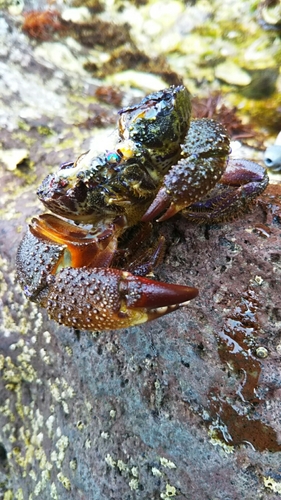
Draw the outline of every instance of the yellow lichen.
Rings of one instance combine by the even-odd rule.
[[[55,419],[54,415],[50,415],[47,419],[45,423],[46,426],[48,431],[48,435],[50,438],[53,434],[53,427]]]
[[[51,498],[54,500],[58,500],[57,490],[56,487],[55,483],[52,483],[51,486]]]
[[[86,450],[90,449],[92,444],[90,438],[87,438],[85,442],[85,446],[84,444]]]
[[[69,408],[67,403],[63,400],[61,401],[63,402],[61,402],[63,410],[65,414],[69,414]]]
[[[135,478],[131,479],[129,482],[129,486],[131,490],[137,490],[139,485],[139,481]]]
[[[281,482],[276,481],[271,477],[269,476],[265,477],[267,476],[263,477],[263,480],[265,487],[271,490],[275,493],[281,494]]]
[[[42,335],[45,340],[46,343],[49,344],[50,344],[51,340],[51,335],[49,331],[44,331]]]
[[[80,419],[76,424],[77,429],[80,431],[82,431],[84,428],[84,421],[83,423]]]
[[[169,468],[171,469],[176,468],[176,466],[173,462],[169,460],[164,457],[160,457],[160,462],[163,467]]]
[[[156,467],[152,467],[152,474],[157,477],[161,477],[162,476],[162,472],[158,469]]]
[[[177,493],[176,490],[176,488],[167,483],[166,486],[165,492],[163,492],[160,494],[160,498],[164,500],[166,500],[170,498],[175,497]]]
[[[77,461],[78,460],[74,459],[70,461],[69,464],[69,465],[72,470],[76,470],[77,468]]]
[[[58,441],[57,440],[56,447],[61,451],[65,451],[69,445],[69,440],[67,436],[63,435],[62,435]]]
[[[102,431],[101,433],[101,437],[104,439],[108,439],[109,437],[109,433],[107,432]]]
[[[5,358],[1,353],[0,355],[0,370],[3,370],[5,363]]]
[[[58,480],[62,483],[65,489],[69,491],[70,489],[71,491],[71,483],[69,479],[60,472],[60,473],[57,474],[57,476]]]
[[[57,461],[58,455],[56,451],[54,450],[53,450],[50,455],[51,462],[52,461],[54,462]]]
[[[65,350],[69,357],[71,357],[73,355],[73,351],[71,347],[69,346],[65,346]]]
[[[85,404],[86,407],[89,412],[91,412],[93,408],[92,403],[91,403],[88,401],[86,401]]]
[[[220,446],[224,451],[225,452],[229,454],[234,453],[234,447],[230,445],[228,445],[220,439],[218,438],[217,433],[217,428],[214,426],[210,426],[209,431],[208,433],[210,437],[210,441],[212,445],[216,446]]]
[[[111,467],[115,467],[116,465],[116,461],[110,456],[112,455],[107,454],[105,458],[105,462]]]
[[[24,498],[22,488],[19,488],[15,494],[15,499],[18,500],[24,500]]]
[[[117,464],[117,466],[119,469],[121,473],[123,471],[124,472],[128,470],[128,468],[127,464],[126,464],[122,461],[124,460],[118,459]]]
[[[41,348],[39,352],[40,356],[42,360],[46,365],[50,365],[51,363],[51,359],[45,348]]]
[[[61,395],[59,387],[58,388],[57,384],[52,383],[50,386],[51,393],[56,402],[60,402],[61,400]]]
[[[3,500],[13,500],[13,492],[11,490],[7,490],[4,494]]]
[[[37,480],[37,476],[34,470],[32,470],[34,469],[30,470],[29,475],[35,482]]]
[[[137,467],[135,466],[134,465],[131,469],[131,472],[134,477],[138,477],[139,476],[139,472]]]

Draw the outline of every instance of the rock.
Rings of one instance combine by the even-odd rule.
[[[225,62],[220,64],[216,66],[215,71],[215,77],[229,84],[234,85],[241,86],[243,87],[250,84],[251,80],[250,75],[236,64],[230,61]]]
[[[270,146],[268,146],[264,154],[264,162],[267,168],[274,171],[280,171],[281,167],[281,132],[280,132],[277,137],[274,144]]]
[[[20,149],[14,149],[4,150],[0,151],[0,161],[4,163],[6,166],[7,170],[11,171],[16,169],[19,164],[28,158],[28,154],[29,154],[27,149],[22,148]]]
[[[116,116],[116,106],[110,101],[98,106],[93,88],[105,83],[63,68],[34,56],[34,48],[41,43],[27,38],[19,29],[21,20],[12,18],[5,11],[0,26],[1,48],[1,143],[4,151],[21,149],[28,152],[30,161],[21,168],[8,169],[0,163],[1,186],[0,255],[1,268],[0,291],[0,494],[4,499],[115,500],[123,499],[154,500],[171,498],[200,500],[208,498],[246,498],[250,500],[274,499],[280,490],[280,442],[281,422],[280,359],[281,227],[280,186],[270,186],[251,212],[239,220],[210,227],[189,225],[181,216],[158,226],[167,241],[167,250],[164,262],[156,272],[159,280],[197,285],[201,293],[189,306],[149,324],[116,332],[76,332],[49,321],[46,312],[26,299],[16,280],[15,255],[28,219],[43,210],[36,198],[36,189],[44,176],[64,161],[72,160],[88,149],[94,135],[101,140],[91,127],[93,115],[104,116],[104,136],[113,129],[109,117]],[[147,74],[145,80],[135,80],[143,91],[151,84]],[[129,103],[130,94],[124,87],[124,102]],[[198,74],[191,76],[195,86]],[[231,3],[234,12],[238,4]]]
[[[164,80],[157,76],[152,74],[148,74],[140,71],[128,70],[108,76],[106,79],[107,82],[114,85],[121,85],[132,86],[140,89],[144,89],[149,92],[153,91],[157,91],[167,86]]]

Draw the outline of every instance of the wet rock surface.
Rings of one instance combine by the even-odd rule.
[[[271,185],[252,213],[235,222],[211,227],[193,227],[180,217],[173,222],[163,224],[162,230],[170,243],[165,261],[158,271],[159,279],[172,282],[190,282],[200,288],[199,297],[183,309],[152,323],[116,332],[104,333],[76,332],[48,320],[45,312],[26,300],[15,280],[14,257],[21,235],[15,222],[1,221],[2,286],[1,367],[1,439],[5,455],[5,472],[10,478],[12,491],[24,491],[24,498],[33,498],[34,490],[46,499],[56,492],[57,498],[168,498],[171,490],[176,498],[203,498],[242,498],[246,490],[248,498],[264,498],[265,490],[264,482],[278,474],[281,448],[279,415],[280,411],[280,251],[281,189]]]
[[[69,70],[47,60],[48,44],[43,57],[38,44],[20,31],[20,19],[5,11],[1,20],[1,140],[3,151],[18,151],[11,156],[1,157],[0,238],[1,259],[0,394],[0,498],[117,500],[122,499],[250,499],[276,498],[281,492],[280,456],[281,448],[280,332],[281,260],[281,189],[279,185],[270,186],[250,213],[237,221],[209,227],[192,226],[179,215],[172,221],[159,225],[159,231],[168,239],[165,261],[157,270],[157,278],[168,282],[190,284],[199,287],[200,296],[187,307],[152,323],[116,332],[76,332],[48,320],[46,312],[25,299],[15,277],[15,254],[28,219],[43,210],[36,198],[36,189],[43,177],[61,162],[73,159],[97,140],[100,150],[108,143],[116,122],[116,110],[131,100],[139,100],[140,90],[115,89],[91,77],[79,63],[82,49],[74,44],[64,52],[71,55]]]

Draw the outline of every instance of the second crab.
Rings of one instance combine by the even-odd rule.
[[[37,192],[39,198],[53,214],[47,213],[33,219],[19,247],[17,255],[17,268],[19,280],[27,297],[45,307],[51,317],[60,323],[79,329],[98,330],[123,328],[152,320],[183,306],[198,295],[197,288],[181,285],[161,283],[147,277],[162,259],[164,244],[163,236],[150,249],[145,246],[141,257],[134,259],[134,245],[149,232],[149,223],[158,217],[158,222],[168,219],[180,211],[190,221],[201,223],[213,223],[227,220],[244,213],[255,199],[267,187],[268,179],[265,169],[252,161],[229,159],[230,141],[222,125],[210,119],[191,120],[191,107],[189,93],[184,86],[169,88],[149,95],[136,105],[122,109],[119,113],[118,138],[114,151],[106,151],[97,156],[90,151],[82,155],[74,162],[62,164],[58,171],[46,177]],[[126,249],[119,243],[131,229],[141,223],[144,224]]]

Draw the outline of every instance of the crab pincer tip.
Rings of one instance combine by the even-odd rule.
[[[148,222],[153,220],[154,219],[167,208],[170,204],[170,197],[164,188],[160,189],[160,190],[142,218],[142,222]]]
[[[138,318],[138,323],[153,320],[170,313],[181,307],[187,305],[189,300],[195,298],[198,294],[198,290],[197,288],[179,285],[163,283],[143,278],[138,277],[137,289],[141,289],[141,293],[135,295],[136,287],[134,282],[128,284],[127,307],[133,311],[144,311],[140,321]],[[130,294],[133,302],[130,305]]]
[[[130,308],[129,300],[130,295],[133,307],[148,308],[146,309],[154,308],[160,308],[168,306],[173,306],[180,307],[198,295],[198,289],[194,287],[190,287],[183,285],[169,284],[156,281],[143,277],[136,277],[131,275],[127,283],[128,301],[127,303]],[[136,294],[136,286],[141,292],[140,294]]]

